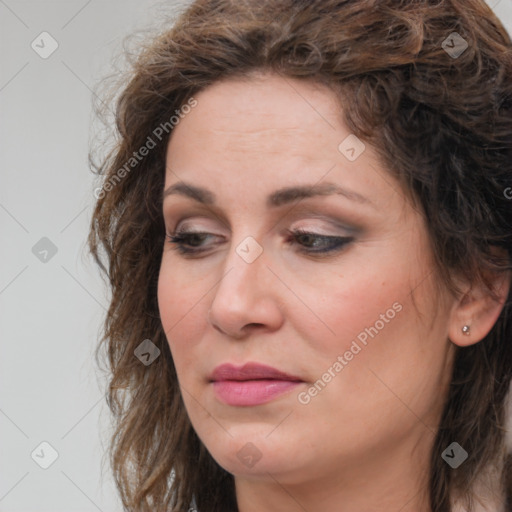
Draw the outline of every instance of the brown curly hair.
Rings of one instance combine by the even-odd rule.
[[[455,291],[453,275],[484,281],[489,272],[509,272],[512,267],[512,201],[506,192],[512,185],[512,41],[484,0],[197,0],[182,12],[176,22],[139,51],[115,104],[116,139],[112,151],[92,167],[105,181],[94,210],[88,242],[91,253],[108,278],[112,295],[96,357],[104,347],[111,376],[106,397],[116,425],[108,452],[123,504],[129,511],[188,511],[193,499],[201,512],[237,511],[233,476],[218,465],[195,434],[184,407],[171,354],[159,316],[157,284],[165,233],[162,210],[166,147],[172,130],[168,120],[200,91],[220,80],[245,76],[262,69],[288,77],[312,80],[329,86],[343,105],[343,119],[352,132],[375,147],[390,173],[396,176],[425,215],[437,264],[447,286]],[[457,350],[451,382],[430,461],[430,508],[436,512],[450,512],[452,496],[463,496],[470,511],[474,502],[473,484],[490,463],[498,469],[507,511],[512,509],[512,459],[505,449],[505,403],[512,376],[512,311],[510,294],[495,325],[482,342]],[[470,455],[464,464],[453,471],[439,455],[455,438]],[[161,356],[147,368],[134,355],[135,347],[148,338],[161,350]],[[443,42],[455,31],[469,44],[460,56],[449,55]],[[155,146],[141,159],[126,165],[150,138]],[[165,135],[153,136],[157,126],[166,126]]]

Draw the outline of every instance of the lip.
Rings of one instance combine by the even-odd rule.
[[[211,381],[226,381],[224,380],[238,381],[257,380],[264,379],[290,381],[303,381],[299,377],[285,373],[272,367],[258,363],[250,362],[239,367],[229,363],[222,364],[216,367],[208,379]]]
[[[217,398],[228,405],[237,406],[253,406],[269,402],[303,382],[299,377],[284,372],[269,366],[250,362],[240,367],[230,364],[222,364],[215,368],[209,378]]]

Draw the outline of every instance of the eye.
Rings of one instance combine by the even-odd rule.
[[[179,231],[173,234],[166,234],[166,238],[170,244],[174,245],[173,249],[178,251],[181,254],[195,254],[201,252],[205,252],[206,249],[201,249],[203,241],[209,237],[215,237],[215,235],[203,232],[189,232],[182,230],[184,231]]]
[[[287,243],[292,244],[299,244],[299,251],[302,252],[314,255],[332,253],[341,250],[346,245],[353,241],[355,237],[347,237],[323,235],[298,228],[295,230],[288,230],[288,234]]]
[[[354,240],[354,237],[331,236],[316,233],[300,229],[286,231],[288,235],[285,241],[289,245],[296,245],[298,251],[303,253],[315,255],[323,255],[339,251]],[[195,232],[182,230],[172,234],[166,234],[167,241],[173,245],[172,249],[184,255],[196,255],[207,251],[208,247],[205,248],[203,243],[210,238],[220,238],[219,236],[204,232]]]

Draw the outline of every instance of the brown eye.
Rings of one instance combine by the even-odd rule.
[[[288,231],[289,237],[286,243],[297,243],[302,247],[299,251],[314,254],[324,254],[334,252],[340,250],[349,243],[353,241],[354,237],[344,237],[323,235],[307,231],[300,229]]]
[[[174,234],[166,234],[166,237],[169,243],[174,245],[173,249],[177,250],[182,254],[191,254],[203,252],[207,249],[198,249],[208,237],[216,237],[208,233],[200,232],[192,232],[180,231]]]

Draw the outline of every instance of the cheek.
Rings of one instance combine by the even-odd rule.
[[[364,277],[354,275],[342,278],[337,286],[331,285],[327,292],[328,299],[322,299],[321,314],[334,333],[329,343],[324,343],[325,350],[333,354],[343,354],[348,351],[354,354],[347,354],[347,359],[357,360],[362,364],[393,365],[406,358],[412,360],[424,356],[427,348],[426,343],[418,343],[424,336],[426,327],[421,320],[421,315],[427,313],[426,318],[430,318],[430,306],[422,297],[432,297],[431,280],[421,281],[420,274],[403,267],[399,270],[395,267],[375,266],[373,270],[365,272]]]
[[[393,391],[412,404],[420,400],[418,393],[428,402],[434,393],[438,393],[445,370],[447,346],[447,312],[435,301],[434,280],[425,261],[414,259],[394,258],[376,256],[372,265],[363,265],[364,272],[333,272],[325,276],[317,275],[316,287],[310,286],[305,292],[312,299],[311,308],[329,329],[319,330],[318,324],[301,322],[307,329],[308,359],[314,370],[310,375],[313,382],[320,378],[319,389],[331,405],[342,396],[345,404],[350,403],[353,411],[369,410],[390,399],[400,403],[393,395]],[[433,310],[437,310],[434,324],[431,324]],[[297,322],[301,321],[296,313]]]
[[[446,340],[447,313],[439,310],[435,322],[431,325],[430,309],[432,305],[425,299],[434,297],[432,279],[426,279],[411,293],[414,286],[406,271],[400,277],[394,274],[392,284],[377,278],[367,282],[355,281],[342,292],[332,292],[333,302],[326,302],[323,312],[332,319],[331,326],[336,334],[329,343],[316,336],[317,344],[313,352],[322,351],[322,357],[316,360],[313,383],[302,397],[306,415],[329,417],[329,423],[334,423],[348,436],[360,430],[362,418],[366,427],[392,437],[416,425],[419,417],[434,425],[440,399],[444,395],[449,376],[447,366],[449,345]],[[362,433],[353,438],[354,442],[366,443],[366,437]]]
[[[314,279],[310,279],[303,295],[312,298],[311,307],[330,329],[327,336],[314,336],[312,330],[310,339],[317,342],[316,348],[331,355],[342,354],[351,349],[355,340],[361,349],[357,359],[362,363],[371,361],[372,353],[381,365],[386,359],[389,365],[393,363],[387,358],[407,354],[414,358],[424,348],[410,342],[429,329],[424,323],[431,317],[433,309],[439,308],[433,299],[434,295],[431,263],[425,255],[430,252],[426,235],[420,236],[420,228],[416,230],[409,229],[385,240],[369,241],[362,243],[340,260],[336,268],[320,268]],[[359,351],[356,345],[352,351]]]
[[[160,272],[157,292],[159,309],[161,320],[179,376],[182,367],[192,362],[192,354],[194,346],[199,343],[206,320],[206,314],[207,308],[204,295],[203,284],[200,279],[196,279],[185,272],[181,271],[163,261]]]
[[[315,314],[302,315],[303,321],[297,311],[291,315],[309,329],[306,338],[315,344],[315,349],[325,354],[342,354],[349,349],[353,341],[357,339],[363,344],[375,333],[375,327],[380,334],[388,330],[391,324],[401,322],[400,315],[410,290],[410,284],[405,275],[390,276],[389,269],[374,264],[362,272],[332,272],[323,276],[319,273],[314,284],[312,283],[302,290],[303,296],[308,298],[307,304]],[[312,322],[308,321],[307,316],[312,317],[316,316]]]

